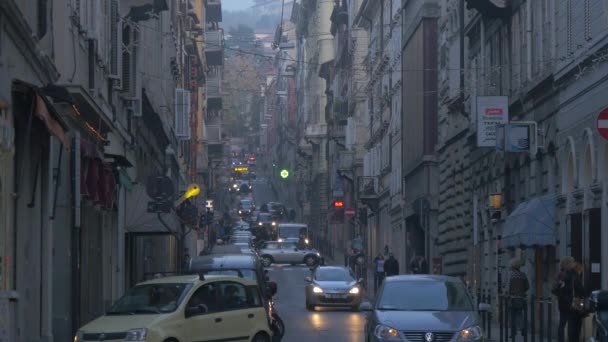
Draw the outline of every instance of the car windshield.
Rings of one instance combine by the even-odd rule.
[[[131,315],[140,314],[152,314],[167,313],[175,311],[183,299],[184,295],[191,286],[191,284],[177,283],[162,283],[158,284],[149,284],[136,286],[131,289],[120,299],[114,304],[107,314],[110,315],[118,315],[127,314]]]
[[[299,239],[301,235],[305,234],[306,232],[306,228],[301,226],[292,226],[286,225],[288,226],[280,226],[279,229],[279,235],[283,238],[285,239],[290,238],[294,238]]]
[[[382,293],[377,305],[378,310],[419,311],[473,311],[473,307],[468,293],[463,283],[445,281],[391,281],[385,283]]]
[[[343,268],[319,268],[315,274],[315,280],[320,281],[338,281],[351,282],[355,280],[351,275],[349,271]]]
[[[265,223],[272,221],[270,220],[272,219],[270,214],[264,213],[263,214],[259,214],[258,217],[259,221]]]

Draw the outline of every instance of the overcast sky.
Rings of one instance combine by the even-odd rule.
[[[222,3],[222,9],[225,10],[241,10],[246,9],[252,6],[253,4],[253,0],[223,0]]]

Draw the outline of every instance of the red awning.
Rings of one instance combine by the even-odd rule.
[[[64,129],[58,121],[53,117],[49,111],[46,103],[42,97],[36,93],[36,107],[35,114],[38,118],[44,122],[49,132],[60,140],[64,147],[64,148],[69,149],[70,145],[70,141]]]

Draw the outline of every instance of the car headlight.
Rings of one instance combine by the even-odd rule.
[[[391,327],[380,324],[378,325],[377,325],[374,331],[374,334],[377,338],[392,341],[400,341],[401,339],[397,330]]]
[[[262,226],[264,224],[261,222],[259,222],[259,226]]]
[[[315,286],[313,288],[313,293],[323,293],[323,289],[319,288],[321,287]]]
[[[125,341],[146,341],[147,331],[145,328],[139,328],[137,329],[132,329],[128,331],[124,340]]]
[[[458,341],[475,341],[479,340],[483,337],[483,333],[481,328],[478,326],[474,326],[461,330],[458,336]]]
[[[307,239],[303,240],[305,241],[305,244],[309,244],[309,240]]]
[[[242,214],[242,212],[243,211],[239,210],[239,214]]]
[[[84,335],[82,331],[78,331],[74,337],[73,341],[76,342],[82,342],[83,340],[83,335]]]
[[[315,254],[319,257],[321,257],[321,254],[318,252]]]
[[[272,226],[276,226],[276,222],[272,222]]]
[[[358,287],[356,287],[352,288],[349,292],[351,294],[359,294],[360,292],[360,291]]]
[[[280,238],[279,237],[278,242],[283,242],[283,240],[284,239]]]

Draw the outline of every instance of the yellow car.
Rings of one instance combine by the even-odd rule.
[[[269,317],[262,300],[262,292],[255,281],[234,276],[220,275],[190,275],[161,278],[141,283],[129,290],[104,316],[100,317],[80,328],[74,339],[75,342],[90,341],[118,342],[129,341],[162,342],[235,341],[270,342],[272,334],[269,324]]]

